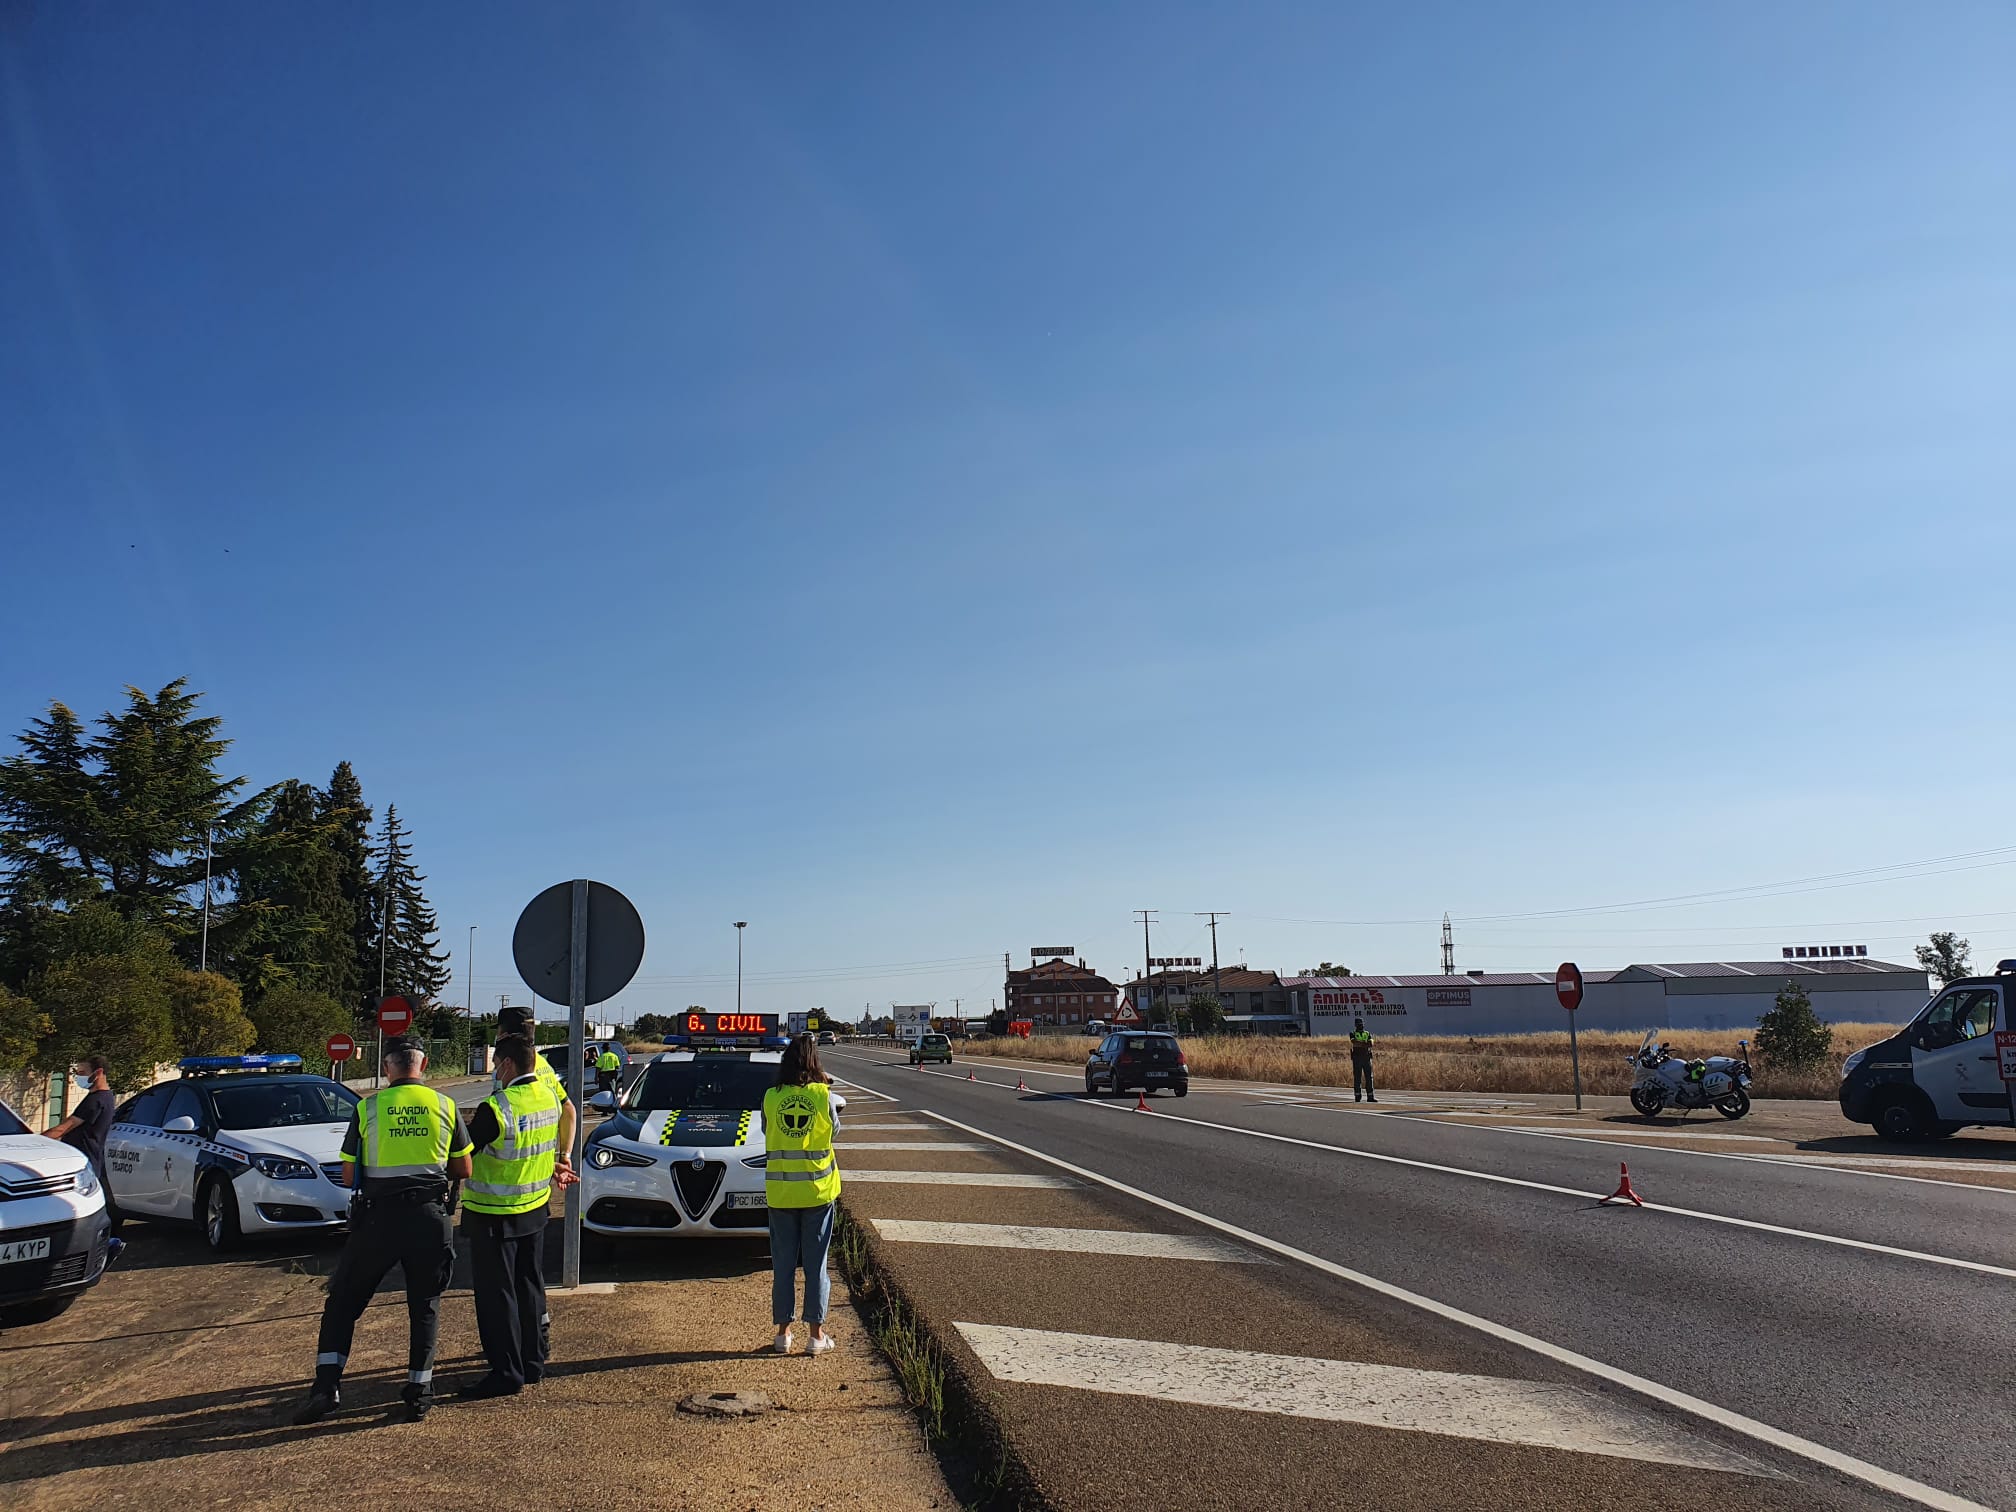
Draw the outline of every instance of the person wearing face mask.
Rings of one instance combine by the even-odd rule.
[[[92,1053],[72,1066],[73,1083],[86,1094],[60,1123],[45,1132],[48,1137],[62,1141],[84,1154],[109,1198],[105,1154],[106,1138],[114,1119],[115,1101],[106,1073],[106,1062],[103,1056]],[[125,1246],[120,1234],[121,1216],[116,1205],[107,1200],[110,1235],[107,1258],[116,1258]]]

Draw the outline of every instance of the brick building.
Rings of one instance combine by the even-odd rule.
[[[1039,1025],[1079,1025],[1091,1019],[1110,1018],[1118,999],[1116,985],[1084,964],[1084,960],[1046,959],[1026,969],[1008,971],[1004,985],[1004,1004],[1010,1020],[1026,1020]]]

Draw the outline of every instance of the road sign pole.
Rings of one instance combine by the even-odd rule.
[[[1576,1030],[1576,1015],[1571,1012],[1569,1016],[1571,1045],[1571,1065],[1574,1084],[1575,1107],[1578,1112],[1583,1109],[1582,1092],[1579,1074],[1579,1055]]]
[[[571,884],[571,929],[569,971],[569,1094],[576,1112],[574,1131],[568,1155],[576,1170],[586,1124],[583,1066],[588,959],[588,880],[576,879]],[[565,1189],[563,1266],[563,1286],[568,1289],[579,1288],[582,1240],[581,1185],[578,1180]]]

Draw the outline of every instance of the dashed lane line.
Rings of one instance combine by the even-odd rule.
[[[1252,1250],[1215,1237],[1083,1228],[873,1218],[868,1220],[881,1237],[890,1241],[1162,1259],[1258,1264],[1270,1263]]]
[[[1078,1177],[1122,1193],[1373,1292],[1528,1351],[1783,1452],[1939,1512],[1993,1512],[1985,1506],[1653,1380],[1348,1267],[1086,1168],[927,1109],[938,1122]]]
[[[954,1326],[986,1367],[999,1380],[1600,1455],[1760,1477],[1774,1474],[1754,1460],[1673,1430],[1637,1406],[1609,1400],[1578,1386],[1332,1359],[1291,1356],[957,1321]]]

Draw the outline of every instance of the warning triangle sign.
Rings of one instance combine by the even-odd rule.
[[[1113,1014],[1113,1021],[1121,1023],[1140,1023],[1141,1019],[1131,1000],[1123,998],[1119,1006]]]

